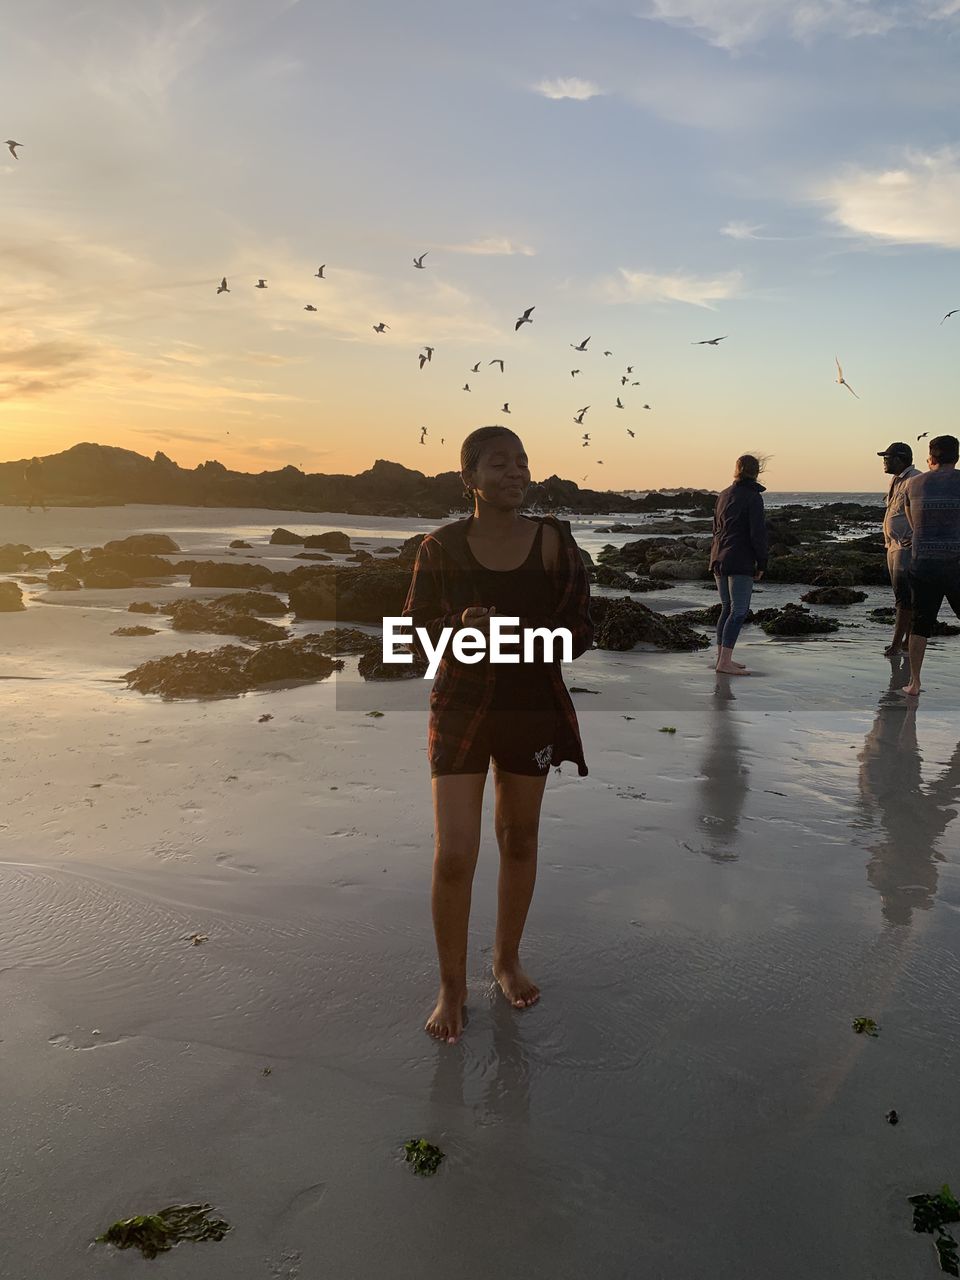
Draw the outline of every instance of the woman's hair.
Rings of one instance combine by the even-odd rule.
[[[744,478],[755,479],[763,472],[769,459],[766,455],[744,454],[737,458],[735,465],[735,480]]]
[[[477,428],[466,437],[461,445],[460,460],[462,472],[466,472],[474,469],[479,461],[484,444],[490,440],[505,435],[519,439],[514,431],[501,425],[491,425]],[[467,489],[465,484],[465,492],[471,496],[471,490]]]

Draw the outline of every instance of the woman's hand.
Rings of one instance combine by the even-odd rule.
[[[485,633],[489,633],[489,617],[497,612],[495,607],[489,609],[482,607],[470,607],[463,610],[461,614],[461,624],[465,627],[474,627]]]
[[[754,581],[761,581],[764,576],[764,570],[760,570],[754,573]]]

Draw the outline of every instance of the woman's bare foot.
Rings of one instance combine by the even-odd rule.
[[[920,685],[915,681],[911,680],[907,685],[900,689],[896,690],[898,694],[909,697],[918,696],[922,691]]]
[[[748,676],[752,674],[743,664],[736,663],[719,665],[719,663],[715,669],[718,674],[722,674],[734,676]]]
[[[507,1000],[516,1008],[528,1007],[536,1003],[540,995],[539,989],[525,973],[517,962],[512,965],[494,965],[493,974]]]
[[[891,644],[885,647],[884,652],[884,656],[891,657],[904,655],[908,652],[907,650]]]
[[[436,1006],[425,1025],[425,1031],[436,1039],[451,1044],[456,1043],[462,1033],[463,1025],[463,1010],[466,1000],[466,986],[448,987],[442,984]]]

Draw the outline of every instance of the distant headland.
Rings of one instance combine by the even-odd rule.
[[[250,508],[430,519],[443,519],[464,509],[465,500],[459,473],[452,471],[430,476],[392,461],[380,460],[358,475],[306,473],[291,465],[254,474],[231,470],[215,459],[185,470],[159,450],[150,458],[128,449],[85,442],[44,458],[45,498],[49,506],[107,506],[142,504],[229,508]],[[712,512],[716,494],[701,490],[670,490],[627,496],[619,492],[581,489],[576,482],[554,475],[530,485],[526,505],[534,509],[581,514],[603,514],[681,509],[697,512]],[[25,459],[0,463],[0,505],[15,506],[26,503]]]

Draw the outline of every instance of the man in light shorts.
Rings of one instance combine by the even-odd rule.
[[[904,511],[905,488],[907,480],[922,473],[913,465],[912,446],[903,442],[894,442],[877,455],[884,459],[884,472],[892,477],[887,496],[883,527],[888,569],[894,592],[896,611],[895,629],[892,641],[884,650],[885,655],[891,657],[906,653],[911,630],[912,600],[909,572],[912,554],[912,529]]]

